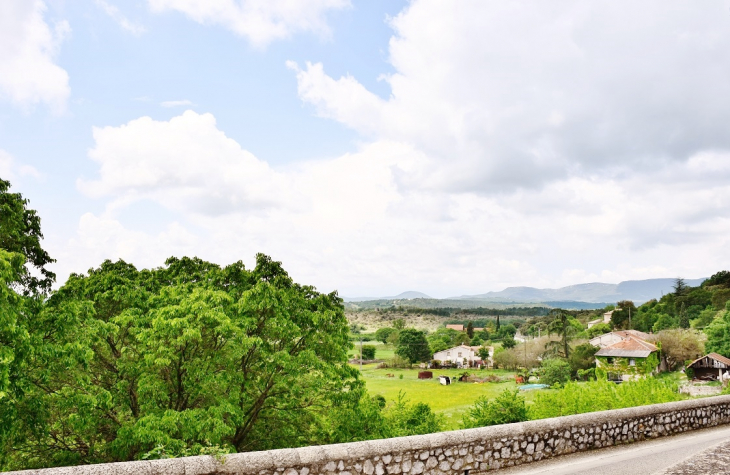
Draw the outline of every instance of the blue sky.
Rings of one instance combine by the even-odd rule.
[[[0,0],[0,173],[38,209],[60,279],[118,257],[142,267],[159,266],[168,255],[195,255],[224,264],[240,259],[249,265],[258,251],[279,259],[297,280],[346,295],[389,295],[412,289],[439,296],[486,292],[510,285],[558,286],[584,282],[680,276],[702,277],[728,267],[730,226],[730,120],[730,1],[712,0],[699,5],[688,1],[530,3],[477,1],[207,0]]]

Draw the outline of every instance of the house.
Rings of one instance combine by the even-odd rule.
[[[588,341],[590,344],[597,347],[602,348],[618,342],[631,336],[645,341],[649,339],[651,335],[635,330],[623,330],[621,331],[615,331],[600,335]]]
[[[611,311],[604,313],[601,318],[594,320],[590,321],[587,323],[587,327],[590,328],[595,325],[603,323],[608,324],[610,323],[613,311],[612,309]]]
[[[481,346],[474,346],[461,345],[437,352],[433,355],[433,359],[441,362],[442,364],[447,362],[459,366],[470,366],[482,363],[482,359],[478,353]],[[490,358],[492,353],[490,348]]]
[[[717,380],[721,378],[724,373],[730,371],[730,359],[716,353],[709,353],[709,354],[697,359],[688,365],[687,368],[692,370],[694,379],[708,379]]]
[[[597,372],[603,372],[610,380],[630,380],[640,375],[652,373],[656,370],[659,364],[658,347],[651,343],[635,336],[628,332],[612,332],[616,333],[623,333],[619,340],[602,347],[595,355]]]

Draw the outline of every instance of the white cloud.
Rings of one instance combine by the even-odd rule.
[[[103,0],[95,0],[96,4],[123,29],[135,36],[139,36],[146,31],[145,27],[128,19],[117,7]]]
[[[120,127],[93,128],[93,133],[96,144],[88,155],[100,164],[100,179],[93,181],[79,180],[79,188],[92,197],[113,196],[119,206],[142,199],[151,198],[158,200],[171,209],[190,210],[204,214],[225,214],[235,210],[277,206],[281,201],[281,196],[269,193],[278,178],[268,165],[241,148],[238,144],[216,128],[215,118],[210,114],[199,115],[190,110],[167,122],[155,121],[148,117],[134,120]]]
[[[402,182],[405,186],[459,191],[467,189],[482,193],[505,193],[520,188],[534,188],[573,176],[618,176],[633,169],[654,170],[707,150],[730,151],[730,139],[725,126],[730,120],[730,38],[727,0],[698,4],[687,0],[635,2],[608,0],[560,3],[519,1],[507,2],[416,0],[390,22],[395,32],[390,41],[390,62],[396,72],[384,78],[393,90],[389,98],[381,99],[350,76],[335,79],[325,74],[326,64],[308,64],[301,69],[289,63],[296,71],[300,97],[321,115],[339,121],[371,139],[408,142],[431,158]]]
[[[147,0],[153,11],[160,12],[173,10],[184,14],[198,23],[220,25],[247,39],[255,46],[262,47],[275,40],[287,38],[298,32],[312,32],[326,35],[329,31],[326,20],[326,15],[329,11],[342,9],[350,5],[348,0],[170,0]]]
[[[13,181],[16,177],[31,176],[37,179],[41,179],[41,175],[36,168],[29,165],[19,164],[16,161],[9,153],[2,149],[0,149],[0,178],[7,180]]]
[[[555,286],[573,284],[583,279],[609,281],[678,275],[695,278],[717,270],[719,263],[730,260],[730,181],[709,179],[726,168],[726,155],[705,151],[684,162],[671,162],[659,178],[644,170],[622,179],[575,176],[546,183],[544,187],[498,195],[403,188],[400,177],[429,159],[423,152],[401,142],[383,140],[362,145],[356,152],[279,169],[269,167],[219,130],[212,115],[188,111],[165,122],[144,117],[120,126],[93,129],[95,144],[88,155],[100,165],[99,179],[78,182],[81,191],[109,201],[105,214],[85,216],[70,248],[94,250],[83,265],[97,265],[104,258],[119,256],[145,266],[160,265],[168,255],[196,255],[222,264],[241,259],[251,264],[254,253],[263,251],[280,260],[297,280],[317,285],[322,290],[340,289],[345,295],[384,294],[411,288],[439,296],[497,290],[508,285]],[[139,199],[151,200],[177,214],[165,231],[157,234],[129,230],[118,211]]]
[[[70,94],[68,73],[54,62],[61,43],[70,30],[68,23],[64,21],[57,22],[54,27],[49,26],[43,18],[46,10],[45,2],[38,0],[6,0],[0,3],[0,72],[0,97],[4,97],[16,105],[27,110],[32,106],[41,103],[47,104],[56,112],[62,112]]]
[[[193,105],[191,101],[187,100],[174,100],[170,101],[164,101],[160,103],[161,106],[166,108],[177,107],[189,106]]]

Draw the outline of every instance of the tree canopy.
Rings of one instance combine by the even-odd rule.
[[[35,210],[27,208],[28,200],[23,198],[21,194],[9,192],[10,182],[0,179],[0,248],[10,252],[22,254],[25,258],[27,265],[33,267],[41,276],[34,276],[27,268],[22,267],[13,278],[13,282],[19,284],[25,294],[32,294],[38,292],[48,292],[55,279],[55,274],[45,267],[49,264],[55,262],[41,246],[40,241],[44,238],[41,232],[40,219]]]
[[[255,268],[249,271],[239,262],[223,268],[195,258],[169,259],[163,268],[139,271],[126,261],[107,262],[83,275],[72,275],[27,327],[34,351],[24,360],[23,377],[0,403],[0,466],[12,468],[134,460],[161,449],[175,455],[293,447],[315,442],[312,438],[332,407],[351,406],[363,396],[363,387],[356,370],[347,365],[348,329],[341,300],[334,294],[320,294],[312,287],[295,284],[278,262],[259,254]]]

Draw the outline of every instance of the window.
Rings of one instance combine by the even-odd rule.
[[[450,352],[447,352],[447,356],[450,356]]]
[[[636,364],[635,359],[631,358],[633,359],[629,359],[629,365],[631,366],[635,366]]]
[[[462,357],[462,352],[458,352],[458,357]]]
[[[607,361],[608,364],[613,364],[614,362],[614,358],[612,357],[607,357],[606,361]]]

